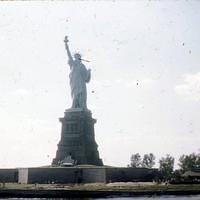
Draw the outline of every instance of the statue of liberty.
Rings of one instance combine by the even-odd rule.
[[[82,62],[81,56],[79,53],[75,53],[74,56],[74,60],[69,49],[67,36],[66,36],[64,41],[67,52],[68,58],[68,63],[70,67],[70,75],[69,73],[71,91],[72,103],[72,108],[81,108],[85,110],[87,110],[87,106],[86,102],[87,100],[87,96],[86,83],[88,83],[89,82],[91,77],[91,73],[90,69],[86,69],[85,65]]]

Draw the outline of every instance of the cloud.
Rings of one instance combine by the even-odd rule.
[[[199,72],[195,74],[186,74],[183,76],[184,82],[185,83],[176,86],[175,89],[176,93],[185,97],[190,100],[196,101],[200,101],[200,72]]]

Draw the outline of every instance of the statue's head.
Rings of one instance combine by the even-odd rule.
[[[74,56],[75,60],[79,60],[80,62],[81,58],[81,55],[79,53],[75,53]]]

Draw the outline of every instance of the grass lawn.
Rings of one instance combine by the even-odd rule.
[[[105,184],[101,183],[83,184],[26,184],[8,183],[2,184],[4,183],[0,183],[0,190],[7,189],[17,189],[38,190],[73,190],[92,191],[161,191],[159,190],[166,191],[184,191],[191,190],[200,191],[200,184],[188,184],[172,185],[168,184],[168,185],[163,184],[149,183],[135,183],[129,182],[131,183],[111,183]]]

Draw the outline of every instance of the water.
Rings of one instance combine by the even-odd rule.
[[[200,200],[200,195],[197,195],[193,196],[163,196],[147,197],[129,197],[123,198],[125,197],[113,198],[100,198],[97,200],[133,200],[131,199],[136,200]]]
[[[82,200],[196,200],[200,200],[200,195],[190,195],[186,196],[161,196],[145,197],[122,197],[106,198],[83,198]],[[82,199],[80,197],[79,199],[75,198],[8,198],[6,199],[17,200],[80,200]]]

